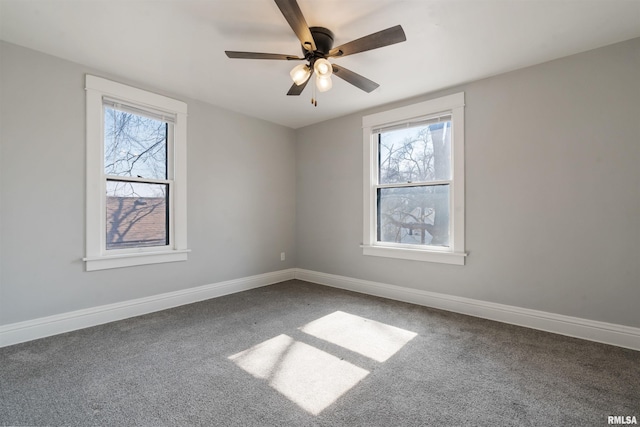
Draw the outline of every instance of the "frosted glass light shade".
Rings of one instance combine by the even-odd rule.
[[[314,66],[314,70],[317,76],[322,77],[320,78],[325,78],[329,77],[332,73],[332,64],[326,59],[322,58],[315,61]]]
[[[291,70],[290,75],[295,84],[299,86],[307,81],[311,74],[311,71],[308,65],[304,64],[300,64],[295,67]]]
[[[316,79],[316,83],[317,89],[321,92],[325,92],[331,89],[332,87],[332,81],[330,77],[323,77],[317,76]]]

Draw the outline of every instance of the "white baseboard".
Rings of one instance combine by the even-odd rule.
[[[314,283],[415,304],[473,316],[588,340],[636,350],[640,350],[640,328],[602,322],[494,303],[430,292],[341,276],[300,269],[296,269],[294,278]]]
[[[0,326],[0,347],[6,346],[58,334],[111,322],[205,300],[293,279],[295,274],[295,269],[288,269],[275,272],[257,275],[158,295],[85,309],[16,323]]]
[[[292,269],[285,270],[221,282],[169,293],[86,309],[0,326],[0,347],[6,346],[137,316],[273,284],[296,278],[305,281],[357,292],[502,322],[640,351],[640,328],[601,322],[466,298],[436,293],[301,269]]]

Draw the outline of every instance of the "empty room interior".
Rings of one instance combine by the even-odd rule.
[[[640,1],[411,0],[407,1],[220,0],[0,0],[0,426],[96,425],[381,426],[545,425],[586,426],[637,424],[640,417]]]

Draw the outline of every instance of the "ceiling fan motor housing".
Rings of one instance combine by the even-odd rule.
[[[307,55],[311,56],[315,58],[325,58],[328,53],[332,49],[334,41],[334,35],[329,29],[322,27],[310,27],[309,29],[316,45],[316,50],[312,54],[307,51],[303,48],[303,53],[307,58]]]

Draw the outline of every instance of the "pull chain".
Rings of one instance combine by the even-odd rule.
[[[317,100],[316,91],[316,87],[315,83],[312,87],[312,93],[311,104],[317,107]]]

